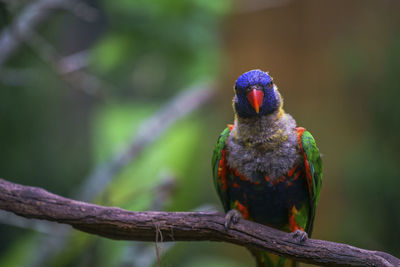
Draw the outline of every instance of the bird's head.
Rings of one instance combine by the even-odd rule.
[[[239,117],[247,118],[265,115],[272,113],[277,110],[278,110],[281,104],[281,100],[280,95],[270,76],[267,73],[260,70],[251,70],[241,75],[237,80],[235,86],[235,96],[233,100],[234,108]]]

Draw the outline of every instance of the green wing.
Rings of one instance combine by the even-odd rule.
[[[308,188],[309,189],[310,203],[309,217],[306,229],[305,229],[307,233],[311,236],[316,209],[319,198],[321,188],[322,180],[322,163],[320,155],[319,150],[313,137],[310,132],[304,131],[301,137],[302,150],[303,150],[306,162],[306,168]]]
[[[224,189],[221,181],[223,177],[219,177],[219,172],[218,170],[220,166],[220,162],[223,157],[225,146],[226,141],[230,133],[230,130],[228,126],[227,128],[223,130],[223,131],[219,137],[217,142],[214,148],[212,160],[212,165],[214,185],[225,210],[225,211],[230,209],[230,201],[225,187]],[[225,161],[224,163],[222,163],[226,166],[221,166],[225,168],[227,167]]]

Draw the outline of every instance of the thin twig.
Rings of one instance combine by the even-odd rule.
[[[108,91],[116,89],[111,85],[102,80],[98,77],[87,72],[82,69],[74,68],[76,69],[68,68],[66,70],[65,58],[61,57],[57,51],[54,46],[49,43],[41,36],[32,30],[30,38],[27,39],[26,42],[42,59],[46,63],[53,67],[62,79],[74,88],[78,89],[88,95],[93,96],[100,98],[106,90]]]
[[[64,8],[69,11],[77,17],[84,21],[88,22],[92,22],[96,20],[97,19],[99,15],[99,11],[98,9],[93,7],[82,1],[66,1],[63,5]]]
[[[85,201],[90,201],[102,191],[109,184],[113,177],[117,174],[150,144],[156,140],[173,124],[178,120],[200,107],[210,100],[213,94],[210,85],[203,84],[199,84],[183,91],[174,97],[169,101],[152,116],[142,124],[137,133],[133,133],[132,138],[122,151],[117,152],[105,163],[98,165],[85,180],[78,192],[75,198]]]
[[[161,263],[160,250],[158,246],[158,243],[161,242],[161,243],[163,242],[162,233],[159,227],[158,223],[154,223],[156,231],[155,246],[155,250],[157,261],[158,267],[161,267]],[[159,238],[160,236],[160,240]]]
[[[20,47],[21,43],[30,38],[31,32],[55,10],[63,7],[66,2],[71,2],[71,0],[37,0],[25,7],[21,13],[15,18],[13,23],[9,26],[4,29],[0,34],[0,73],[4,64],[14,53]]]
[[[34,257],[30,263],[30,267],[43,266],[48,264],[47,260],[65,249],[66,244],[71,232],[72,228],[62,224],[57,224],[45,221],[34,219],[31,220],[11,214],[16,217],[23,221],[31,221],[45,230],[47,234],[57,233],[53,235],[39,236],[36,242],[38,245]],[[136,242],[127,247],[126,260],[122,259],[122,262],[137,263],[132,266],[152,266],[152,264],[156,259],[154,255],[154,249],[148,250],[145,244]],[[176,181],[174,177],[169,174],[166,177],[164,173],[160,183],[150,190],[155,196],[154,202],[149,206],[153,210],[159,210],[165,205],[176,186]],[[160,254],[165,253],[167,249],[171,248],[174,244],[168,244]],[[29,229],[36,230],[36,228],[28,227],[32,225],[26,225]],[[5,213],[10,214],[10,212],[3,211]],[[133,253],[142,253],[139,255],[135,254]],[[20,225],[13,225],[18,227]]]
[[[137,134],[132,133],[132,138],[126,146],[124,146],[125,149],[116,153],[106,162],[95,167],[89,176],[85,178],[81,186],[74,191],[78,192],[74,198],[86,201],[92,201],[100,192],[104,190],[111,181],[121,170],[135,159],[148,145],[156,140],[172,125],[181,118],[189,114],[210,100],[213,92],[209,86],[199,84],[182,92],[175,96],[163,106],[152,116],[144,121]],[[31,264],[32,267],[39,266],[43,266],[44,261],[62,249],[66,243],[66,238],[62,237],[50,240],[46,237],[42,237],[36,242],[39,244],[38,249],[45,247],[49,249],[35,253],[35,258]],[[51,245],[47,244],[51,241]]]
[[[171,243],[166,246],[164,245],[162,250],[157,246],[160,245],[156,243],[156,256],[154,252],[154,249],[149,247],[147,243],[139,242],[133,242],[125,248],[125,252],[121,259],[119,266],[135,266],[148,267],[153,266],[154,262],[157,261],[160,267],[161,263],[161,256],[174,246],[174,243]],[[153,195],[155,196],[153,202],[148,209],[155,210],[161,210],[165,207],[177,185],[175,177],[168,172],[163,172],[161,175],[163,176],[161,181],[156,187],[151,190]]]
[[[82,2],[74,0],[39,0],[27,6],[17,17],[12,24],[4,29],[0,35],[0,73],[1,75],[3,65],[20,46],[24,42],[33,47],[38,52],[39,56],[51,65],[58,71],[62,78],[75,88],[79,89],[87,94],[98,97],[101,96],[100,92],[106,90],[99,90],[112,87],[97,77],[84,71],[75,69],[75,71],[65,71],[65,65],[62,65],[62,59],[54,48],[36,33],[36,27],[55,10],[60,9],[66,9],[72,12],[76,15],[89,21],[93,21],[98,16],[98,10]]]
[[[293,0],[250,0],[242,2],[238,2],[238,6],[235,10],[237,14],[241,14],[257,12],[260,11],[273,8],[281,7],[289,4]]]
[[[66,74],[80,70],[88,66],[90,62],[89,57],[89,50],[83,50],[78,52],[77,52],[62,58],[58,61],[58,65],[61,72],[61,73]]]
[[[326,266],[368,266],[391,267],[400,266],[400,259],[383,252],[366,250],[343,244],[321,240],[309,239],[302,243],[296,242],[291,234],[279,231],[275,229],[242,219],[238,224],[232,226],[229,231],[224,230],[224,214],[201,212],[134,212],[112,207],[106,207],[73,200],[50,193],[40,188],[25,186],[13,183],[0,179],[0,208],[27,218],[35,218],[68,224],[79,230],[89,233],[113,239],[120,240],[156,241],[157,229],[163,234],[163,241],[220,241],[232,243],[251,249],[264,250],[299,261]]]

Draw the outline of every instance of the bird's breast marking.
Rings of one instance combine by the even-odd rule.
[[[219,162],[218,168],[218,172],[217,177],[218,181],[221,185],[222,190],[226,191],[228,187],[226,176],[227,174],[226,155],[226,152],[225,149],[221,151],[221,154],[222,156]]]

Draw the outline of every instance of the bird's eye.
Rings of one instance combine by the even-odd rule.
[[[271,80],[267,85],[267,87],[272,87],[273,86],[273,82]]]
[[[238,93],[242,93],[244,89],[240,87],[235,86],[235,91]]]

